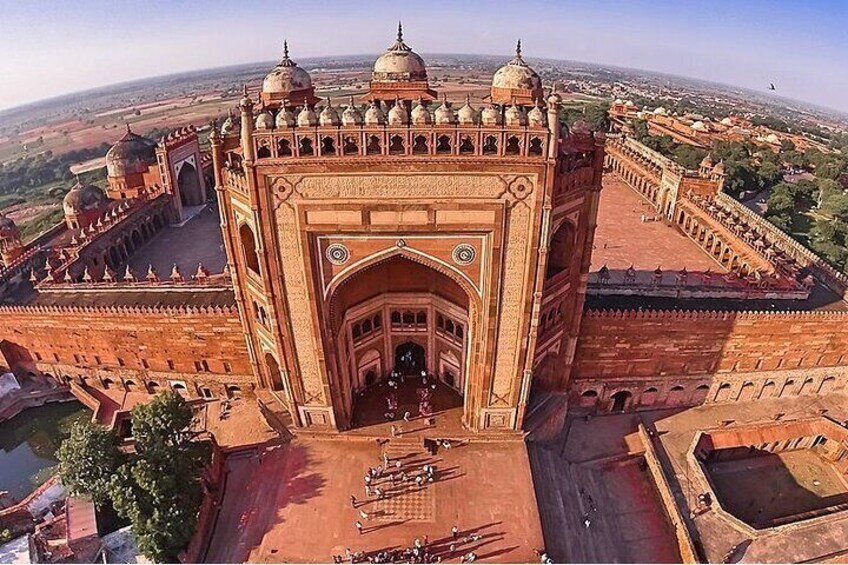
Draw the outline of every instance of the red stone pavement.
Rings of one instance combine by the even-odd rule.
[[[600,199],[597,226],[591,263],[591,270],[596,271],[606,264],[609,269],[627,269],[631,264],[638,270],[654,270],[660,265],[664,271],[686,269],[691,272],[711,269],[714,273],[727,271],[691,240],[674,227],[660,221],[642,222],[641,215],[652,216],[657,214],[650,203],[616,176],[608,174],[603,177],[603,188]]]
[[[387,447],[390,456],[397,457],[411,474],[427,462],[436,465],[439,479],[418,489],[413,483],[399,488],[386,500],[369,502],[361,507],[372,516],[363,520],[350,504],[351,493],[364,500],[364,476],[369,466],[381,465],[381,447],[373,440],[342,438],[326,439],[296,439],[291,443],[267,449],[261,456],[231,456],[223,503],[206,562],[332,562],[332,555],[343,555],[346,547],[355,552],[412,546],[414,539],[429,535],[429,541],[447,562],[457,562],[461,553],[474,550],[481,562],[539,562],[533,550],[543,545],[526,448],[520,441],[470,443],[440,450],[434,458],[425,454],[417,441],[393,440]],[[456,554],[447,555],[451,528],[455,524],[461,531]],[[367,529],[361,536],[353,525],[360,518]],[[481,539],[464,541],[463,536],[478,534]],[[382,487],[391,490],[388,481]]]

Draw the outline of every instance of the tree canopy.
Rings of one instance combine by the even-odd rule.
[[[210,459],[208,445],[197,441],[194,433],[189,430],[192,419],[191,409],[180,395],[172,391],[159,394],[149,403],[135,407],[132,412],[132,425],[135,453],[128,455],[117,454],[117,437],[113,431],[91,425],[74,429],[70,440],[63,445],[59,454],[61,479],[76,494],[87,494],[100,503],[109,501],[119,516],[129,521],[140,551],[148,557],[157,561],[176,562],[178,553],[187,545],[195,531],[198,511],[203,497],[201,471]]]

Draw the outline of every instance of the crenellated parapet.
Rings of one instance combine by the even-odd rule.
[[[795,320],[802,321],[848,321],[848,311],[814,310],[774,311],[749,311],[678,309],[611,309],[587,309],[584,315],[584,319],[601,319],[661,321],[696,321],[700,320],[745,321],[768,321],[772,320],[789,321]]]
[[[0,315],[7,314],[25,314],[42,316],[61,315],[110,316],[118,315],[143,317],[152,315],[163,316],[198,315],[238,317],[238,308],[234,305],[202,305],[182,304],[177,306],[157,305],[84,306],[74,305],[6,305],[0,306]]]

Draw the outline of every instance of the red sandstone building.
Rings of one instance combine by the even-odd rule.
[[[521,431],[531,390],[569,394],[571,405],[605,411],[744,400],[795,394],[823,394],[844,388],[848,346],[844,307],[846,280],[813,255],[721,193],[722,165],[705,161],[700,171],[684,171],[626,137],[594,134],[579,121],[570,131],[561,125],[559,95],[543,91],[541,80],[519,52],[493,76],[490,104],[478,109],[469,102],[440,100],[429,84],[424,60],[404,42],[400,29],[395,43],[377,60],[364,107],[359,100],[318,102],[309,74],[286,55],[265,79],[257,101],[245,93],[236,113],[211,131],[211,153],[202,152],[195,131],[185,128],[155,143],[128,131],[107,154],[108,191],[76,184],[64,199],[65,221],[24,246],[12,221],[0,217],[1,350],[3,363],[19,374],[50,374],[85,399],[110,390],[139,401],[168,387],[196,400],[255,395],[266,412],[298,427],[341,432],[362,425],[357,405],[391,371],[437,378],[462,412],[462,424],[473,432]],[[717,267],[702,272],[622,269],[591,263],[603,169],[640,193],[661,220],[705,250]],[[203,169],[210,166],[216,200]]]

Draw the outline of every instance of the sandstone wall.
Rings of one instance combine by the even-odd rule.
[[[108,386],[124,387],[129,380],[128,390],[143,392],[151,383],[165,389],[171,381],[184,381],[190,396],[201,394],[201,388],[207,388],[216,396],[224,394],[227,386],[235,385],[244,391],[253,380],[249,355],[236,308],[175,308],[171,309],[91,308],[42,308],[8,307],[0,309],[0,343],[1,363],[19,371],[40,371],[62,380],[67,377],[97,387]]]
[[[572,389],[577,398],[590,389],[599,394],[597,401],[589,395],[582,400],[584,405],[604,401],[620,390],[626,390],[633,396],[627,400],[626,408],[658,403],[685,404],[741,400],[834,391],[843,388],[848,374],[848,314],[837,312],[807,312],[761,313],[753,312],[589,311],[584,316],[575,356]],[[645,391],[651,396],[648,402],[640,398]]]

